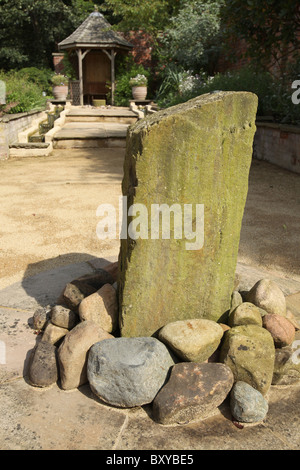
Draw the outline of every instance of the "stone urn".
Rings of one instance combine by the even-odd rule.
[[[142,101],[146,99],[147,93],[147,86],[133,86],[132,89],[132,93],[134,100],[138,101]]]
[[[58,100],[66,100],[68,93],[68,86],[66,85],[55,85],[57,86],[53,86],[52,90],[54,98]]]

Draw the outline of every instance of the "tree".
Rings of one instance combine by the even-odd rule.
[[[156,36],[158,32],[164,29],[170,18],[173,15],[177,12],[180,6],[180,0],[109,0],[105,0],[101,6],[101,10],[110,14],[116,24],[118,29],[126,32],[130,30],[142,30],[155,36]]]
[[[299,55],[300,41],[300,8],[299,1],[291,0],[246,0],[242,2],[239,0],[226,0],[221,12],[223,20],[226,25],[228,36],[233,43],[236,38],[243,39],[247,46],[247,56],[251,58],[261,68],[267,67],[279,72],[283,78],[289,63],[295,61]]]
[[[206,71],[211,74],[213,73],[220,49],[220,37],[221,33],[220,26],[220,8],[224,0],[186,0],[182,2],[182,7],[176,16],[170,19],[170,25],[165,31],[163,37],[163,46],[162,57],[165,62],[174,62],[186,69],[197,72],[201,69]]]
[[[92,0],[38,0],[0,0],[0,69],[20,68],[29,66],[44,67],[52,67],[52,52],[56,51],[56,45],[74,30],[87,15],[94,8]]]

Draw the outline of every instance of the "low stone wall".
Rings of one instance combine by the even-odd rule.
[[[296,173],[300,173],[300,127],[296,126],[262,122],[256,122],[257,128],[254,140],[254,146],[253,157],[262,160],[269,162]]]
[[[18,139],[18,133],[27,128],[30,127],[33,121],[40,118],[44,111],[30,111],[32,112],[6,115],[0,118],[0,160],[6,160],[9,156],[9,145],[15,143]]]

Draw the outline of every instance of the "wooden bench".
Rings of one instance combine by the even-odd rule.
[[[83,92],[86,97],[87,95],[88,103],[88,104],[92,104],[93,99],[95,98],[106,99],[106,96],[109,91],[109,90],[105,83],[103,82],[86,82],[88,83],[84,83],[84,88]]]

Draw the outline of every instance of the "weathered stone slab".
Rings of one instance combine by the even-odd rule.
[[[231,295],[234,288],[235,273],[241,225],[248,187],[248,175],[251,162],[257,100],[255,95],[245,92],[220,92],[201,96],[181,105],[160,111],[138,122],[129,129],[122,187],[123,195],[127,197],[128,209],[134,204],[141,204],[148,209],[148,229],[143,228],[143,238],[124,237],[121,242],[119,295],[120,299],[120,326],[122,336],[150,336],[165,324],[175,321],[201,317],[217,321],[224,318],[224,314],[230,309]],[[153,204],[179,205],[182,217],[180,221],[183,237],[174,238],[175,226],[172,215],[170,219],[170,239],[162,239],[161,224],[157,239],[151,238],[151,219]],[[190,204],[193,210],[193,229],[194,239],[185,239],[184,215],[185,204]],[[204,244],[201,249],[201,221],[196,212],[196,204],[204,206]],[[135,219],[133,215],[127,217],[127,230]]]

